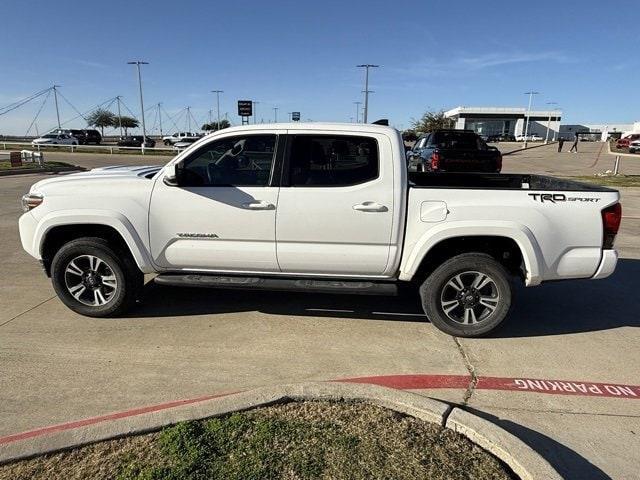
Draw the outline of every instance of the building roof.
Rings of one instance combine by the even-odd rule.
[[[473,107],[459,106],[445,112],[445,116],[450,117],[468,114],[472,114],[476,115],[481,114],[485,114],[493,116],[499,115],[512,116],[526,116],[527,112],[527,108],[515,107]],[[541,117],[548,116],[561,116],[563,112],[559,109],[555,110],[532,110],[530,113],[531,116]]]

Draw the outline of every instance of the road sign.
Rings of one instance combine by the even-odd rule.
[[[238,115],[244,117],[248,117],[253,115],[252,106],[252,101],[248,100],[239,100],[238,103]]]
[[[292,121],[299,121],[300,119],[300,112],[292,112]]]

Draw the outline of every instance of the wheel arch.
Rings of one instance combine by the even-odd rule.
[[[33,251],[38,251],[46,273],[50,275],[50,268],[53,257],[62,245],[72,240],[83,237],[94,237],[105,238],[112,244],[122,251],[130,253],[138,267],[143,273],[150,273],[154,271],[147,249],[137,232],[128,220],[120,215],[116,216],[88,215],[84,214],[79,216],[57,216],[40,221],[34,237],[34,245],[38,247]]]
[[[415,244],[406,261],[401,267],[400,280],[422,279],[447,259],[462,253],[476,252],[489,254],[505,266],[511,273],[520,274],[527,286],[531,286],[539,284],[541,280],[538,259],[539,248],[532,234],[527,230],[514,230],[510,228],[504,228],[494,227],[489,230],[480,228],[470,230],[466,228],[455,231],[444,230],[430,235],[425,235]]]

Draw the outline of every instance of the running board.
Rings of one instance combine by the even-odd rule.
[[[258,277],[226,276],[195,274],[160,274],[154,278],[154,282],[163,285],[191,287],[202,287],[228,289],[248,289],[311,292],[341,294],[376,295],[397,295],[397,285],[392,282],[381,282],[346,280],[326,280],[294,278]]]

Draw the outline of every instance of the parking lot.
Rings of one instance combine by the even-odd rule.
[[[631,478],[637,476],[637,459],[628,453],[640,451],[640,392],[636,351],[640,340],[640,300],[635,282],[640,275],[640,189],[622,188],[623,220],[617,244],[623,257],[614,275],[606,280],[562,282],[529,289],[517,288],[515,307],[507,324],[489,338],[468,340],[445,336],[426,321],[417,299],[404,296],[391,298],[183,289],[147,284],[144,302],[126,318],[98,319],[81,317],[68,310],[57,298],[37,262],[22,251],[18,237],[19,197],[43,175],[24,175],[0,178],[0,239],[4,252],[0,265],[0,369],[2,380],[0,395],[0,436],[137,407],[279,383],[370,377],[368,381],[415,391],[477,410],[528,442],[569,478]],[[599,143],[583,143],[578,154],[558,153],[554,144],[504,156],[504,171],[584,176],[611,169],[615,158]],[[47,158],[78,164],[88,168],[116,164],[165,164],[167,157],[52,153]],[[623,173],[640,174],[640,159],[623,159]],[[519,388],[503,388],[506,379]]]

